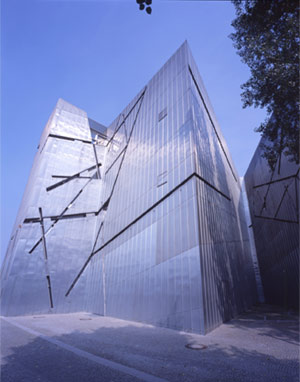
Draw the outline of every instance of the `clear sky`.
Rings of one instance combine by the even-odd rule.
[[[230,23],[235,17],[234,7],[230,1],[173,1],[153,0],[151,16],[139,10],[135,0],[66,0],[2,0],[1,5],[1,156],[1,215],[2,219],[1,238],[1,260],[4,256],[42,131],[58,99],[62,98],[87,112],[90,118],[107,125],[113,120],[183,42],[187,39],[203,79],[220,125],[240,176],[244,175],[260,137],[253,129],[265,118],[265,111],[257,109],[242,109],[240,85],[248,79],[250,74],[247,66],[241,62],[228,36],[233,30]]]

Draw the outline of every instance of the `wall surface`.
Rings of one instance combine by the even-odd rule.
[[[69,299],[66,304],[64,294],[71,281],[72,272],[76,272],[84,260],[87,252],[91,251],[95,227],[95,218],[92,213],[84,217],[84,213],[98,210],[100,201],[101,180],[97,178],[95,154],[91,140],[91,131],[86,113],[62,100],[59,100],[43,132],[13,231],[1,273],[1,299],[2,315],[16,315],[46,312],[50,310],[50,292],[46,276],[50,276],[51,291],[53,303],[53,312],[65,312],[82,310],[82,304],[86,274],[80,281],[78,288],[78,297]],[[45,257],[44,247],[41,241],[42,233],[39,206],[42,210],[45,235],[47,261]],[[102,161],[105,149],[97,144],[98,160]],[[65,180],[77,173],[73,179]]]
[[[299,308],[299,167],[295,163],[289,162],[284,154],[277,161],[275,168],[272,172],[262,155],[263,151],[259,144],[244,178],[249,202],[253,231],[266,303],[280,305],[289,308]],[[263,138],[261,143],[267,143]]]
[[[63,312],[82,310],[204,334],[256,302],[257,293],[240,183],[225,142],[186,41],[113,122],[107,129],[88,119],[85,113],[63,101],[59,102],[45,129],[16,224],[22,227],[18,237],[12,238],[2,273],[3,285],[2,314],[11,315],[36,313],[50,310],[45,264],[49,263],[54,306],[51,310]],[[28,252],[41,236],[41,220],[38,216],[38,207],[42,207],[46,231],[55,222],[54,226],[46,237],[47,261],[42,240],[30,256]],[[61,179],[52,179],[53,174],[74,177],[51,189]],[[94,166],[101,161],[100,175],[97,168],[84,172],[80,171]],[[95,129],[103,133],[96,140]],[[62,139],[56,136],[71,137],[75,140]],[[15,303],[22,300],[21,306]]]

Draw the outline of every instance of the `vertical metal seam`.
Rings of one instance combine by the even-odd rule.
[[[102,256],[102,281],[103,299],[103,315],[106,316],[106,281],[105,264],[105,257],[103,253]]]

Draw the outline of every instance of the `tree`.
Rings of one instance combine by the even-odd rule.
[[[152,13],[152,9],[150,5],[152,4],[152,0],[136,0],[136,3],[139,4],[139,8],[140,10],[144,10],[145,9],[147,13],[147,14],[151,14]],[[145,4],[147,5],[146,10],[145,8]]]
[[[253,106],[258,107],[266,107],[268,118],[254,130],[262,133],[269,143],[264,145],[264,155],[272,170],[278,158],[284,153],[290,161],[299,162],[299,93],[299,4],[298,0],[232,0],[236,9],[236,18],[231,22],[236,31],[229,36],[233,40],[234,45],[242,59],[250,68],[251,76],[248,81],[241,86],[243,107]]]

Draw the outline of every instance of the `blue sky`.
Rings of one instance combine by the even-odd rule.
[[[1,221],[1,259],[3,258],[28,177],[41,133],[59,97],[86,111],[91,118],[106,125],[110,123],[183,42],[187,39],[203,79],[220,125],[240,176],[244,174],[260,138],[253,130],[265,118],[265,111],[258,109],[242,109],[240,85],[248,79],[250,74],[247,66],[241,62],[228,36],[232,32],[231,21],[236,17],[234,8],[230,1],[167,1],[153,0],[152,15],[139,11],[135,0],[82,0],[2,0],[1,7],[1,162]]]

